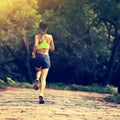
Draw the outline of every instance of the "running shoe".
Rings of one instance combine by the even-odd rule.
[[[39,104],[44,104],[45,103],[44,100],[43,96],[39,96]]]
[[[35,80],[33,87],[35,90],[38,90],[38,80]]]

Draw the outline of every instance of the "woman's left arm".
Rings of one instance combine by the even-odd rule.
[[[50,35],[50,50],[54,51],[55,49],[54,43],[52,35]]]
[[[34,44],[33,48],[32,57],[33,58],[37,57],[35,55],[37,50],[38,42],[38,36],[36,34]]]

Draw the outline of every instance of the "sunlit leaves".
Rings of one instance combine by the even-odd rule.
[[[11,34],[15,34],[15,32],[17,37],[17,32],[20,33],[22,28],[24,27],[27,31],[31,30],[37,27],[38,23],[40,19],[40,17],[37,12],[32,6],[37,6],[37,2],[36,0],[32,1],[34,0],[27,0],[23,1],[19,0],[12,0],[14,1],[10,0],[12,1],[7,2],[9,1],[4,2],[4,7],[2,4],[1,6],[2,10],[2,14],[0,14],[0,19],[1,17],[0,22],[1,26],[0,30],[2,30],[7,33],[8,37]]]

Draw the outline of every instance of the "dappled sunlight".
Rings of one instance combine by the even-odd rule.
[[[36,23],[38,22],[40,17],[39,16],[37,13],[36,9],[32,6],[37,6],[36,3],[37,5],[37,0],[23,0],[25,1],[17,0],[4,0],[4,1],[2,0],[0,6],[0,10],[1,12],[0,17],[0,21],[1,29],[0,27],[1,37],[3,40],[7,40],[11,38],[14,39],[16,39],[22,37],[21,34],[23,34],[22,31],[23,26],[24,28],[25,29],[27,30],[30,29],[34,28],[38,25]]]
[[[9,7],[7,7],[11,4],[11,0],[0,0],[0,9],[1,13],[0,18],[3,13],[5,15],[6,12],[9,11]]]
[[[12,2],[12,0],[0,0],[0,6],[3,6],[4,8],[4,4],[5,5]]]
[[[25,1],[17,0],[0,0],[0,8],[1,14],[3,14],[7,12],[11,11],[11,9],[15,8],[17,6],[19,10],[19,7],[22,7],[20,6],[25,7],[23,6],[29,5],[33,6],[37,4],[37,0],[23,0]],[[17,10],[17,9],[16,8],[16,10]]]

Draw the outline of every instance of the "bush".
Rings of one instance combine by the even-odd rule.
[[[13,80],[9,77],[7,77],[7,84],[13,86],[15,85],[15,81]]]
[[[4,84],[4,81],[0,79],[0,84]]]
[[[111,102],[117,103],[120,104],[120,94],[116,93],[112,96],[110,96],[106,97],[106,101]]]

